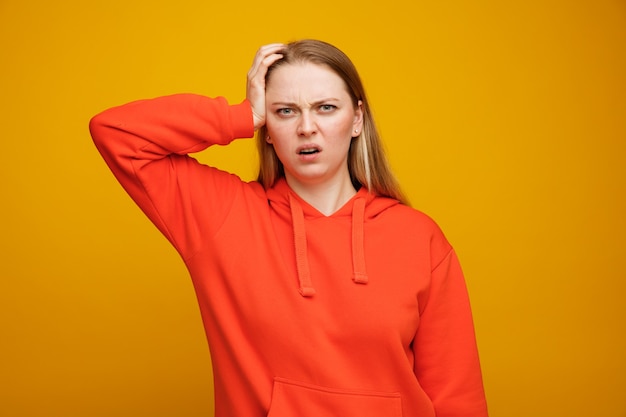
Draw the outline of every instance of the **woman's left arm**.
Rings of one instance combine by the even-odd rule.
[[[469,299],[461,267],[454,249],[449,249],[441,261],[434,265],[431,275],[431,282],[427,300],[420,317],[420,325],[413,346],[415,358],[415,374],[420,384],[432,400],[437,417],[487,417],[487,409]]]

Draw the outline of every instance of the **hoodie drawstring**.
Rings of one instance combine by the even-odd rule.
[[[305,229],[303,212],[301,206],[290,193],[289,199],[292,218],[292,222],[294,237],[296,264],[299,282],[299,291],[302,296],[307,297],[312,297],[315,293],[315,289],[313,288],[311,279],[307,251],[306,233]]]
[[[302,296],[306,297],[310,297],[314,295],[316,291],[312,283],[308,258],[306,234],[303,211],[301,206],[294,196],[290,194],[289,199],[294,237],[296,264],[299,283],[299,291]],[[352,257],[353,273],[352,278],[355,283],[364,284],[368,284],[368,278],[365,265],[364,238],[364,221],[366,201],[364,198],[358,198],[353,202],[352,215]]]
[[[352,250],[353,272],[353,281],[360,284],[368,284],[368,276],[366,272],[365,262],[364,239],[364,225],[365,199],[361,198],[357,198],[353,203],[352,222]]]

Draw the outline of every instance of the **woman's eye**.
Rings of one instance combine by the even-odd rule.
[[[337,106],[326,104],[320,106],[320,110],[323,112],[330,112],[337,108],[335,107]]]
[[[277,110],[277,114],[281,115],[286,116],[293,114],[293,110],[289,108],[282,108]]]

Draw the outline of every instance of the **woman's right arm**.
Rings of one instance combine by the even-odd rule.
[[[241,182],[237,177],[199,163],[186,154],[200,151],[212,145],[225,145],[237,138],[252,137],[254,133],[252,110],[248,100],[236,105],[229,105],[224,98],[212,98],[189,94],[181,94],[134,102],[107,110],[95,116],[90,123],[90,129],[95,145],[118,180],[132,198],[185,258],[200,241],[200,230],[213,227],[217,228],[228,211],[228,202],[232,200]],[[198,216],[198,213],[210,213],[211,223],[199,225],[195,223],[208,216]]]
[[[253,137],[254,131],[265,124],[265,77],[269,66],[281,57],[282,44],[263,45],[258,51],[247,76],[246,100],[240,104],[230,106],[224,98],[211,98],[190,94],[181,94],[134,102],[104,111],[90,121],[90,130],[95,144],[113,173],[132,198],[185,258],[192,255],[204,238],[218,229],[228,214],[231,203],[244,184],[237,177],[201,164],[187,155],[202,150],[212,145],[225,145],[237,138]]]

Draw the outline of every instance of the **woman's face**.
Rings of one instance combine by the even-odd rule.
[[[360,134],[362,127],[362,103],[355,108],[343,80],[326,66],[309,63],[281,65],[274,70],[266,87],[266,125],[268,133],[267,141],[272,144],[278,157],[283,164],[287,181],[292,187],[323,184],[332,185],[339,185],[344,182],[350,183],[347,159],[348,152],[352,138]]]

